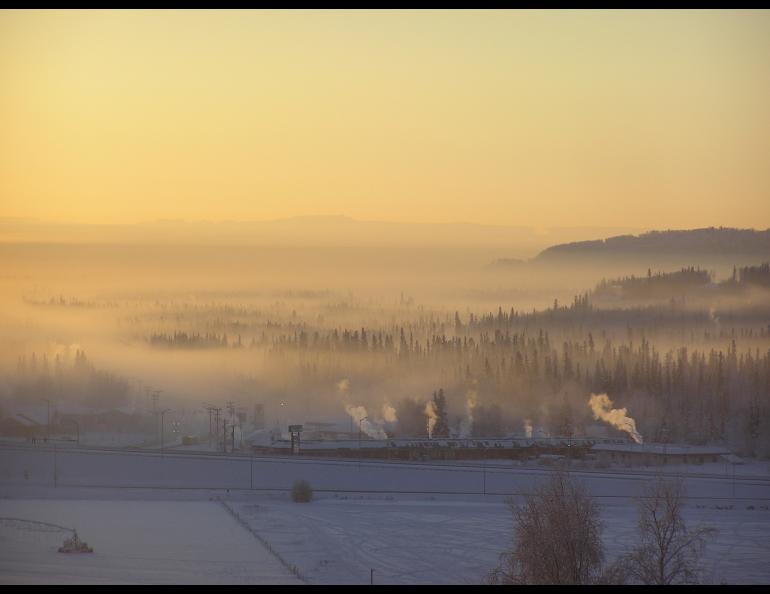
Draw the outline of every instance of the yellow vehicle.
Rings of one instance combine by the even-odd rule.
[[[65,539],[63,545],[57,551],[61,553],[93,553],[93,548],[89,547],[86,542],[81,541],[78,536],[76,531],[73,531],[73,538]]]

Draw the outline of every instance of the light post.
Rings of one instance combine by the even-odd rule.
[[[46,398],[42,399],[47,403],[47,425],[46,438],[50,440],[50,400]]]
[[[668,460],[667,455],[667,447],[669,439],[670,432],[664,418],[661,430],[661,435],[663,442],[663,462],[664,466],[666,465]]]
[[[358,460],[358,467],[360,471],[361,465],[361,457],[362,459],[361,450],[362,428],[362,423],[363,421],[368,419],[368,415],[358,420],[359,428],[359,440],[358,449],[359,453]]]
[[[65,420],[67,420],[71,422],[76,426],[77,435],[76,442],[78,446],[80,443],[80,429],[79,424],[76,420],[72,418],[69,418]]]
[[[171,411],[169,410],[171,409],[165,409],[161,411],[160,410],[161,432],[161,439],[160,443],[161,447],[161,457],[163,457],[164,449],[163,449],[164,427],[164,414]]]
[[[361,446],[362,434],[362,423],[364,420],[368,420],[368,416],[366,416],[358,420],[359,426],[359,443],[358,447],[359,451],[359,457],[360,455]]]

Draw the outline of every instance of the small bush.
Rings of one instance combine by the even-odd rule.
[[[292,485],[291,495],[293,502],[307,502],[312,501],[313,491],[309,483],[304,480],[298,480]]]

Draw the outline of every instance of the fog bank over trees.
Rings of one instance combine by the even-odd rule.
[[[0,281],[5,339],[0,347],[0,397],[9,411],[22,402],[51,398],[97,408],[130,407],[147,410],[147,388],[163,390],[164,398],[194,407],[235,398],[250,405],[260,403],[271,420],[347,422],[346,406],[364,406],[386,432],[404,435],[426,435],[433,405],[439,434],[482,436],[533,433],[569,436],[595,432],[597,423],[588,404],[590,394],[606,394],[618,409],[625,408],[645,440],[725,444],[743,455],[770,455],[770,284],[766,260],[731,265],[718,275],[707,263],[677,268],[634,268],[616,276],[599,262],[587,273],[580,267],[555,265],[518,268],[488,266],[496,247],[487,245],[316,247],[92,244],[51,245],[14,243],[0,245],[6,267]],[[344,379],[350,387],[344,402],[336,386]],[[385,422],[386,404],[398,420]],[[604,431],[621,437],[625,434],[605,424]]]

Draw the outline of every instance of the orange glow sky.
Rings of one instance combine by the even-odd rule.
[[[592,225],[677,228],[713,225],[770,227],[770,12],[272,12],[92,12],[0,11],[0,217],[35,217],[52,221],[131,223],[160,218],[249,220],[335,213],[363,219],[430,222],[462,221],[542,227]]]

